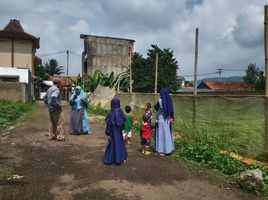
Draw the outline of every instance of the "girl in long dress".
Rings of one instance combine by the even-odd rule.
[[[105,120],[106,124],[106,128],[105,133],[108,139],[108,143],[104,154],[103,160],[104,164],[120,164],[127,161],[127,151],[124,143],[122,131],[123,131],[125,119],[125,116],[123,112],[120,107],[120,103],[119,99],[114,98],[111,102],[111,110],[108,114]]]
[[[72,95],[69,100],[70,104],[72,108],[70,120],[70,133],[73,134],[81,134],[79,133],[85,134],[89,134],[89,124],[88,115],[86,110],[88,106],[89,102],[88,97],[80,86],[76,86],[74,93]]]
[[[159,156],[164,156],[173,152],[174,146],[174,142],[173,138],[172,125],[174,118],[174,116],[173,103],[168,91],[166,88],[164,88],[160,90],[160,98],[155,106],[157,112],[156,117],[155,139],[155,150]]]

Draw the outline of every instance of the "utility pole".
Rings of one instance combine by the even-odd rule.
[[[155,68],[155,88],[154,93],[156,94],[157,93],[157,89],[158,75],[158,52],[156,52]]]
[[[195,37],[195,56],[194,71],[194,96],[198,95],[197,94],[197,76],[198,60],[198,42],[199,32],[199,28],[196,28]]]
[[[265,94],[267,98],[268,96],[268,5],[265,5],[265,9],[264,13],[265,11],[264,22],[264,39],[265,55],[265,81],[266,79],[265,84]]]
[[[69,50],[66,51],[67,57],[67,77],[69,77]]]
[[[217,70],[219,71],[217,72],[219,75],[219,81],[221,81],[221,74],[223,70],[224,69],[218,68]]]
[[[264,10],[264,45],[265,63],[265,97],[266,95],[265,102],[265,136],[264,141],[265,139],[264,146],[265,160],[268,161],[268,5],[265,5]]]

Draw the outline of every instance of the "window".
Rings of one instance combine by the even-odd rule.
[[[19,76],[0,76],[0,82],[19,82]]]

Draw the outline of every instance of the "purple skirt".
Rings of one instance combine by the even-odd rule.
[[[73,110],[71,111],[70,122],[70,133],[73,134],[81,133],[82,131],[82,121],[84,113],[83,109],[78,109],[80,110]]]

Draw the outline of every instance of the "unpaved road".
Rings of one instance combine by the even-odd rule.
[[[76,200],[99,199],[145,199],[161,200],[170,199],[190,199],[196,199],[227,200],[238,199],[245,200],[260,199],[255,196],[247,193],[213,177],[213,173],[191,168],[184,164],[183,161],[174,161],[152,155],[146,156],[139,152],[138,136],[134,141],[132,145],[128,145],[129,160],[126,164],[119,166],[112,165],[108,167],[102,163],[102,156],[106,143],[106,139],[104,135],[104,125],[91,122],[91,135],[72,136],[66,133],[69,141],[65,142],[49,141],[47,136],[45,136],[48,126],[48,114],[44,105],[40,104],[38,108],[38,115],[27,125],[16,127],[6,136],[1,138],[0,144],[5,151],[5,155],[0,158],[5,159],[8,164],[14,168],[15,173],[24,177],[18,180],[0,183],[0,200],[45,200],[54,199],[67,200],[72,199]],[[69,107],[66,105],[64,108],[66,123],[65,129],[68,130]]]

